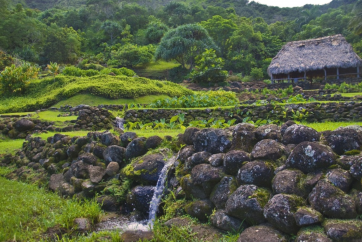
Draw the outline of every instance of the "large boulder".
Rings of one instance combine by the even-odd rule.
[[[238,231],[242,230],[245,226],[243,226],[243,221],[236,218],[230,216],[226,214],[224,210],[217,210],[210,218],[211,224],[215,227],[222,230],[232,232]]]
[[[237,241],[238,242],[286,242],[288,241],[279,231],[274,229],[269,226],[264,225],[261,225],[257,226],[253,226],[246,229],[241,233]]]
[[[294,121],[290,120],[289,120],[283,124],[282,125],[280,129],[282,137],[283,135],[284,137],[284,134],[287,128],[291,126],[296,124]]]
[[[221,153],[225,153],[231,146],[231,142],[228,138],[226,131],[221,129],[203,129],[203,130],[196,132],[195,135],[193,142],[195,150],[198,152],[202,151],[206,151],[213,154]]]
[[[250,224],[259,224],[265,222],[265,219],[263,213],[264,207],[268,201],[272,194],[268,190],[261,188],[256,187],[258,186],[252,185],[242,185],[230,196],[226,203],[225,210],[228,215],[238,218],[245,221]]]
[[[120,141],[118,137],[109,132],[105,132],[100,135],[100,139],[102,144],[107,146],[114,145],[119,145]]]
[[[316,226],[310,226],[312,227],[307,227],[303,229],[300,230],[297,235],[296,242],[332,242],[332,240],[324,233],[324,229],[322,227]]]
[[[185,192],[186,198],[191,199],[195,198],[198,199],[208,199],[210,195],[211,194],[207,193],[209,191],[204,191],[204,189],[202,185],[195,185],[193,181],[190,174],[187,175],[181,178],[180,184],[182,188],[183,191]]]
[[[355,218],[357,215],[356,211],[356,207],[354,199],[350,196],[346,194],[340,189],[336,187],[327,181],[325,180],[320,180],[309,195],[309,202],[313,208],[320,212],[324,215],[330,218],[337,218],[346,219]]]
[[[282,144],[274,140],[270,139],[264,139],[256,144],[253,149],[251,153],[251,158],[255,160],[262,159],[277,161],[277,160],[282,158],[283,161],[285,161],[288,155],[289,155],[285,146]]]
[[[222,166],[224,161],[224,158],[225,154],[223,153],[218,153],[220,154],[215,154],[210,156],[208,159],[208,161],[212,166],[217,167]]]
[[[67,152],[66,152],[69,158],[72,159],[77,158],[80,151],[80,149],[78,145],[71,145],[67,150]]]
[[[362,221],[360,220],[339,220],[331,219],[324,222],[323,225],[327,235],[334,241],[361,241],[362,239]]]
[[[55,174],[51,175],[49,182],[49,189],[53,191],[57,191],[65,181],[64,182],[64,178],[63,174]]]
[[[347,193],[350,189],[352,182],[352,178],[349,172],[345,170],[338,168],[337,169],[333,169],[327,172],[326,177],[327,180],[335,186],[339,188],[343,191]]]
[[[249,162],[250,160],[249,154],[243,151],[236,150],[232,150],[225,154],[224,159],[224,163],[223,163],[225,170],[226,173],[230,175],[235,175],[237,174],[239,169],[241,168],[244,163],[245,162]]]
[[[85,179],[89,178],[89,174],[88,170],[89,164],[85,163],[82,161],[78,161],[74,163],[73,163],[70,168],[69,172],[77,178],[84,179]]]
[[[201,164],[205,164],[209,163],[208,160],[208,159],[211,155],[211,153],[204,151],[195,153],[190,157],[186,160],[185,167],[186,170],[190,170],[197,165]]]
[[[127,132],[123,133],[120,137],[120,141],[121,139],[122,145],[123,147],[127,147],[127,146],[130,142],[138,137],[136,133],[134,132]]]
[[[148,214],[151,200],[152,200],[153,195],[154,191],[154,187],[152,186],[135,186],[128,195],[127,198],[127,203],[132,207],[145,214]]]
[[[244,184],[253,184],[259,186],[265,187],[269,187],[271,186],[271,182],[274,176],[274,169],[273,165],[269,162],[259,161],[252,161],[254,162],[249,162],[243,165],[239,170],[237,176],[237,181],[239,185]]]
[[[281,140],[281,136],[280,129],[277,125],[273,124],[269,124],[267,125],[263,125],[257,128],[255,132],[256,133],[256,137],[258,140],[267,139],[271,139],[279,141]]]
[[[178,159],[183,163],[196,152],[193,146],[189,145],[190,146],[185,146],[184,149],[183,147],[179,153]]]
[[[201,130],[195,127],[190,127],[186,129],[183,136],[183,142],[187,145],[193,145],[193,141],[196,133],[197,132]]]
[[[294,125],[289,126],[285,131],[283,137],[283,143],[286,144],[298,144],[307,141],[312,142],[321,140],[320,139],[320,135],[317,131],[312,128],[306,126],[294,124]]]
[[[146,145],[146,138],[142,137],[141,138],[137,138],[130,142],[127,146],[125,155],[127,160],[146,154],[147,150]]]
[[[156,149],[162,142],[163,141],[161,137],[157,136],[152,136],[148,138],[145,145],[147,150],[152,149]]]
[[[79,161],[82,161],[87,164],[91,165],[95,165],[97,161],[97,157],[95,156],[91,153],[85,153],[81,155],[78,158]]]
[[[254,129],[253,130],[249,130],[247,129],[243,130],[235,129],[233,132],[233,136],[231,150],[243,150],[247,152],[251,152],[254,146],[258,141],[256,137]]]
[[[16,121],[14,125],[14,127],[17,131],[21,132],[28,131],[32,130],[35,126],[35,124],[31,121],[27,119],[21,119],[17,121]]]
[[[196,217],[199,221],[203,222],[207,222],[208,218],[212,213],[214,207],[211,201],[209,200],[201,200],[197,201],[191,202],[185,206],[185,209],[186,213],[193,217]]]
[[[360,149],[360,147],[362,144],[362,133],[355,130],[353,129],[346,128],[342,129],[339,129],[331,132],[326,135],[325,138],[328,144],[333,150],[336,153],[340,155],[344,154],[347,151],[356,150]]]
[[[287,160],[285,164],[289,167],[298,169],[306,173],[315,171],[320,169],[324,169],[329,167],[332,165],[336,164],[337,160],[336,161],[336,156],[331,149],[327,146],[322,145],[317,143],[309,142],[302,142],[294,148]]]
[[[103,195],[104,196],[97,197],[96,202],[101,205],[102,210],[107,211],[115,211],[119,210],[119,205],[116,198],[115,198],[111,196]]]
[[[127,166],[123,171],[124,174],[131,179],[141,183],[143,184],[156,185],[160,175],[161,171],[165,164],[164,157],[162,154],[150,154],[152,155],[147,155],[141,158],[139,158],[133,163]]]
[[[296,233],[299,229],[299,228],[294,217],[295,212],[297,211],[298,207],[306,205],[304,199],[298,196],[294,195],[281,194],[277,194],[271,199],[268,202],[264,208],[264,216],[272,226],[283,232],[288,233]]]
[[[96,184],[100,182],[103,178],[106,173],[105,169],[103,167],[99,166],[94,166],[92,165],[88,167],[88,171],[90,179],[91,182]]]
[[[214,167],[209,164],[201,164],[194,167],[191,172],[191,177],[194,185],[198,185],[202,187],[206,194],[210,194],[212,191],[214,187],[222,178],[225,175],[222,168],[218,168]]]
[[[349,171],[350,173],[355,179],[360,180],[362,179],[362,158],[360,157],[355,160],[353,165],[351,166]]]
[[[221,209],[225,208],[225,205],[229,197],[237,188],[237,184],[236,179],[232,176],[224,176],[221,180],[214,188],[210,196],[210,199],[214,204],[216,208]]]
[[[126,149],[122,147],[114,145],[106,148],[103,153],[103,157],[106,164],[107,166],[111,161],[116,162],[120,165],[122,164],[125,159],[125,157]]]
[[[118,172],[120,168],[119,164],[116,162],[110,162],[107,166],[106,170],[106,174],[110,177],[111,177],[115,176]]]
[[[294,217],[298,226],[305,226],[317,224],[322,222],[323,221],[323,217],[322,214],[315,210],[309,207],[299,207],[297,211],[294,213]]]
[[[307,193],[303,183],[305,177],[304,173],[298,170],[294,169],[288,169],[280,171],[276,174],[272,181],[272,187],[275,194],[294,194],[303,197],[307,195]]]

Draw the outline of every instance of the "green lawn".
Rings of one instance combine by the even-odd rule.
[[[322,123],[300,123],[302,124],[312,128],[320,132],[328,130],[332,130],[332,131],[340,127],[343,127],[351,125],[358,125],[362,126],[362,122],[326,122]]]
[[[6,113],[0,114],[0,116],[5,115],[17,115],[22,116],[31,115],[31,116],[35,114],[35,112],[18,112],[16,113]]]
[[[147,138],[153,136],[159,136],[163,138],[165,136],[169,136],[176,137],[178,134],[183,133],[184,133],[184,131],[180,129],[166,129],[162,130],[132,130],[128,132],[135,132],[138,136],[139,137],[145,137]],[[127,129],[126,132],[128,131]]]
[[[353,97],[358,95],[362,95],[362,93],[342,93],[340,94],[344,97]]]
[[[9,140],[11,139],[1,140],[0,138],[0,154],[5,153],[10,153],[14,154],[17,149],[21,149],[23,144],[24,140],[20,139],[22,140],[15,139],[17,140]]]
[[[26,184],[15,181],[10,181],[0,176],[0,202],[1,206],[0,223],[0,241],[39,241],[42,234],[49,228],[59,224],[65,227],[69,228],[73,226],[73,219],[81,217],[90,218],[93,222],[97,222],[101,213],[101,209],[95,201],[89,201],[81,202],[73,200],[67,200],[60,197],[57,194],[48,192],[44,189],[40,189],[35,185]],[[0,175],[4,175],[9,171],[0,167]]]
[[[153,95],[145,96],[137,98],[129,99],[108,99],[103,97],[91,95],[92,94],[79,94],[65,100],[63,100],[52,106],[58,108],[61,106],[70,105],[74,107],[75,106],[82,104],[93,106],[104,105],[114,105],[129,104],[133,103],[138,104],[147,104],[152,102],[157,99],[162,98],[167,98],[170,96],[164,95]]]
[[[38,112],[40,113],[37,115],[36,114],[32,117],[34,118],[37,118],[42,120],[58,122],[61,122],[75,120],[77,119],[77,116],[73,116],[59,117],[57,116],[62,113],[61,112],[55,111],[46,111],[42,112]]]
[[[146,78],[151,78],[166,79],[167,77],[167,70],[173,69],[174,68],[180,66],[180,64],[176,62],[175,62],[156,61],[158,62],[153,62],[147,65],[143,66],[137,66],[134,70],[139,76],[148,77]]]
[[[72,131],[68,132],[51,132],[36,134],[31,135],[34,137],[40,137],[45,140],[49,137],[51,137],[55,135],[56,134],[60,134],[67,135],[71,137],[78,136],[87,136],[87,134],[91,131]],[[102,132],[104,131],[100,131],[98,132]]]

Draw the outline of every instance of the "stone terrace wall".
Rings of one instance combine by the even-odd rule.
[[[151,109],[129,110],[125,113],[125,122],[139,122],[148,123],[165,118],[167,123],[174,115],[185,114],[185,124],[187,125],[190,121],[197,120],[207,120],[211,118],[220,119],[222,118],[228,121],[232,119],[237,119],[236,123],[240,123],[247,117],[254,121],[267,119],[285,121],[292,119],[297,120],[305,120],[309,122],[338,121],[362,121],[362,102],[348,102],[344,103],[329,103],[325,104],[319,103],[297,104],[292,104],[283,106],[277,105],[255,106],[242,106],[226,109],[216,108],[218,109],[193,109],[189,110],[183,109],[176,110],[166,109]],[[295,116],[297,111],[304,114],[297,117]]]

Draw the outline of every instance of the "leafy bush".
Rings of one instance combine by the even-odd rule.
[[[326,84],[324,89],[326,90],[330,90],[334,89],[338,91],[339,92],[343,93],[354,92],[362,92],[362,83],[358,83],[357,85],[348,84],[344,82],[345,83],[339,84],[341,85],[333,84]]]
[[[129,44],[123,46],[116,51],[112,51],[111,54],[111,58],[112,58],[108,63],[108,65],[125,66],[133,67],[137,65],[142,65],[150,63],[153,57],[155,51],[155,47],[152,45],[144,46],[140,46]]]
[[[244,77],[243,77],[241,81],[244,82],[250,82],[254,79],[250,76],[246,76]]]
[[[90,69],[84,70],[78,68],[74,66],[70,66],[65,68],[64,69],[62,73],[62,74],[66,76],[86,77],[86,76],[90,77],[102,74],[107,75],[111,73],[113,73],[116,75],[124,75],[130,77],[134,76],[135,74],[135,72],[134,71],[123,67],[118,69],[116,68],[105,68],[100,71],[94,69]]]
[[[195,82],[197,83],[216,82],[224,82],[228,76],[228,72],[222,69],[224,65],[224,61],[222,58],[218,58],[215,53],[215,50],[211,49],[206,49],[201,55],[197,56],[195,61],[196,65],[192,72],[190,74],[191,79]]]
[[[14,61],[13,57],[0,50],[0,71],[4,70],[6,68],[4,67],[11,66],[14,62]]]
[[[229,76],[226,81],[231,82],[240,82],[242,80],[239,76],[235,75],[231,75],[233,76]]]
[[[17,67],[14,64],[9,67],[6,67],[5,70],[0,73],[0,84],[1,82],[2,90],[3,94],[7,95],[11,95],[13,93],[23,93],[31,78],[36,78],[38,74],[39,68],[36,67],[30,64],[31,63],[24,62],[21,66]]]
[[[238,104],[239,102],[234,92],[228,92],[220,90],[218,91],[199,92],[192,95],[186,95],[179,97],[169,98],[163,99],[159,99],[150,104],[149,107],[154,108],[187,108],[206,107],[229,106],[233,106]]]
[[[100,96],[111,99],[126,98],[132,98],[150,95],[163,95],[173,96],[192,95],[192,91],[173,82],[152,80],[145,78],[141,78],[121,76],[117,76],[103,75],[91,77],[71,77],[59,75],[55,77],[55,82],[53,77],[49,77],[39,80],[33,80],[29,85],[22,97],[4,98],[0,98],[0,113],[27,111],[31,111],[49,107],[59,101],[76,95],[82,92],[86,92],[96,96]]]
[[[263,71],[261,68],[252,68],[251,72],[250,73],[251,77],[255,80],[261,80],[263,77],[264,76]]]

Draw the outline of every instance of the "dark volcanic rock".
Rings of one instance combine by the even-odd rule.
[[[295,125],[297,124],[289,126],[286,130],[283,136],[283,143],[286,144],[298,144],[307,141],[313,142],[314,141],[319,141],[320,137],[320,134],[315,130],[309,127],[301,125]]]
[[[225,154],[223,153],[219,153],[221,154],[217,154],[211,155],[208,159],[208,161],[212,166],[217,167],[222,166],[223,164]]]
[[[236,179],[232,176],[226,176],[221,179],[221,180],[214,188],[210,196],[210,199],[214,204],[216,208],[221,209],[225,208],[225,205],[229,197],[237,188],[237,184]]]
[[[327,136],[326,134],[325,138],[328,144],[333,150],[335,152],[340,155],[344,154],[347,151],[356,150],[360,149],[360,147],[362,144],[362,133],[357,131],[353,129],[343,128],[345,129],[340,129],[330,132]]]
[[[110,177],[111,177],[115,176],[118,172],[120,168],[119,164],[116,162],[110,162],[107,166],[106,170],[106,174]]]
[[[222,168],[220,167],[221,168],[212,167],[211,165],[207,164],[201,164],[196,166],[192,169],[191,176],[194,185],[198,185],[202,187],[206,194],[210,194],[212,191],[214,187],[222,178],[225,175]]]
[[[102,210],[109,211],[115,211],[119,210],[119,205],[115,197],[110,196],[102,195],[104,196],[97,197],[97,203],[102,205],[101,206]]]
[[[278,194],[268,201],[268,202],[264,208],[264,215],[268,222],[273,225],[277,229],[286,233],[296,233],[299,229],[294,217],[294,215],[298,207],[306,205],[304,199],[295,195]]]
[[[238,173],[237,176],[237,181],[239,185],[244,184],[253,184],[259,186],[265,187],[269,187],[271,186],[271,182],[274,176],[274,169],[272,165],[270,163],[261,161],[252,161],[254,162],[249,162],[245,164],[240,168]]]
[[[78,158],[79,161],[82,161],[87,164],[94,165],[95,165],[97,161],[97,156],[96,158],[93,154],[89,153],[85,153],[80,156]]]
[[[143,213],[148,214],[149,210],[150,203],[152,199],[154,191],[154,187],[152,186],[135,186],[128,195],[127,198],[127,203],[132,207]]]
[[[320,223],[323,221],[323,217],[322,214],[315,210],[309,207],[299,207],[297,211],[295,212],[294,217],[298,226],[304,226],[311,225],[315,224]]]
[[[241,233],[237,242],[286,242],[288,241],[279,231],[274,229],[269,226],[261,225],[257,226],[250,227],[246,229]]]
[[[179,154],[179,160],[183,163],[196,152],[193,146],[187,146],[183,148],[182,148]]]
[[[141,156],[145,154],[146,154],[147,150],[145,143],[146,143],[146,138],[142,137],[141,138],[137,138],[130,142],[127,146],[125,156],[126,154],[126,159],[131,159],[135,157]]]
[[[16,121],[14,125],[15,129],[20,132],[28,131],[33,129],[35,126],[35,124],[31,121],[27,119],[21,119],[17,121]]]
[[[351,166],[349,171],[352,176],[356,179],[358,180],[362,179],[362,159],[361,157],[355,160],[353,165]]]
[[[121,140],[123,146],[126,147],[127,147],[128,144],[133,140],[138,137],[136,133],[134,132],[126,132],[120,136],[120,140]]]
[[[224,164],[225,172],[230,175],[235,175],[239,172],[238,171],[242,166],[244,162],[249,162],[250,160],[249,154],[243,151],[235,150],[233,150],[225,154],[224,159]]]
[[[152,136],[148,138],[146,142],[146,147],[147,151],[149,149],[154,149],[158,147],[162,142],[163,141],[161,137],[157,136]]]
[[[295,241],[298,242],[332,242],[332,240],[328,238],[326,234],[324,232],[323,228],[319,227],[311,227],[311,230],[308,230],[309,227],[305,228],[307,229],[302,229],[302,230],[298,232],[297,237]]]
[[[294,169],[287,169],[277,173],[273,179],[272,184],[272,186],[274,193],[278,194],[282,193],[287,194],[293,194],[304,197],[307,193],[302,183],[303,178],[305,177],[304,173],[298,170]]]
[[[282,125],[280,129],[282,137],[283,135],[284,137],[284,134],[287,128],[297,123],[293,122],[295,121],[290,120],[288,121]]]
[[[201,200],[197,201],[191,202],[185,206],[185,209],[186,213],[193,217],[195,217],[202,222],[206,222],[208,219],[208,218],[212,213],[214,207],[211,201],[209,200]]]
[[[240,220],[236,218],[230,216],[226,214],[224,210],[218,210],[210,217],[211,223],[212,225],[217,228],[222,230],[227,231],[233,232],[242,230],[245,226],[243,226],[243,222]]]
[[[255,185],[242,185],[230,196],[226,203],[225,210],[228,215],[238,218],[245,221],[250,224],[259,224],[265,222],[265,219],[263,213],[265,204],[267,203],[271,195],[269,191],[265,189],[256,187]]]
[[[247,152],[251,152],[254,146],[258,141],[255,134],[255,131],[251,131],[245,130],[238,131],[236,128],[233,133],[233,138],[232,143],[231,150],[243,150]]]
[[[193,142],[195,150],[198,152],[202,151],[206,151],[213,154],[221,153],[225,153],[231,146],[231,142],[229,140],[225,131],[226,130],[218,129],[204,129],[195,133],[194,142]]]
[[[336,218],[347,219],[354,218],[357,216],[355,202],[352,197],[346,194],[341,190],[325,180],[320,180],[309,195],[309,202],[313,208],[320,212],[324,215],[330,218]]]
[[[64,182],[64,178],[63,174],[54,174],[52,175],[51,175],[49,183],[49,189],[51,189],[53,191],[57,191],[65,181]]]
[[[108,147],[104,150],[103,155],[106,165],[113,161],[116,162],[121,165],[125,158],[126,149],[122,147],[114,145]]]
[[[180,182],[182,189],[185,193],[187,198],[190,199],[194,198],[199,199],[208,199],[210,194],[206,192],[210,192],[209,191],[204,191],[204,189],[202,185],[198,185],[194,184],[192,179],[191,176],[192,175],[187,175],[183,177],[182,177]]]
[[[336,164],[336,157],[332,150],[327,146],[321,145],[317,143],[307,142],[302,142],[294,148],[288,159],[286,163],[288,167],[295,168],[300,170],[306,173],[315,171],[319,169],[324,169],[329,167],[332,165]]]
[[[277,142],[277,141],[270,139],[264,139],[256,144],[253,149],[251,153],[251,158],[255,160],[260,159],[277,160],[283,157],[284,155],[284,160],[286,160],[288,153],[285,146],[282,144]]]
[[[190,157],[186,160],[185,167],[187,170],[191,170],[194,166],[201,164],[209,164],[208,159],[211,155],[212,154],[205,151],[201,151],[203,152],[199,152],[195,153]]]
[[[352,183],[352,178],[348,171],[338,168],[339,169],[335,169],[328,171],[328,173],[326,175],[327,180],[333,184],[335,186],[341,189],[342,191],[347,192],[348,192]]]
[[[104,168],[99,166],[92,166],[92,165],[88,167],[88,169],[90,180],[93,183],[99,183],[102,179],[106,172]]]
[[[271,139],[280,141],[281,139],[280,129],[277,125],[273,124],[269,124],[267,125],[263,125],[257,128],[255,132],[256,136],[256,137],[258,140],[267,139]]]
[[[105,132],[100,135],[100,139],[102,144],[107,146],[114,145],[119,145],[120,141],[118,137],[109,132]]]
[[[195,136],[196,132],[200,131],[200,129],[194,127],[190,127],[186,129],[183,136],[183,140],[186,145],[193,145],[193,140]]]
[[[361,241],[362,237],[362,221],[360,220],[338,220],[330,219],[332,220],[327,220],[323,225],[327,235],[334,241]]]

